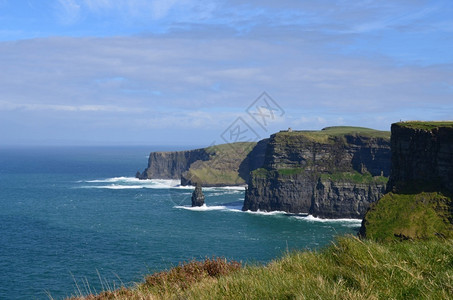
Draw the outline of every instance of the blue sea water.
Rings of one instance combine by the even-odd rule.
[[[137,170],[143,170],[146,165],[148,152],[165,149],[161,147],[31,147],[27,148],[0,148],[0,299],[60,299],[68,296],[97,292],[142,280],[146,274],[175,266],[181,262],[215,256],[220,256],[248,263],[265,263],[291,249],[317,249],[328,244],[338,235],[357,233],[360,223],[356,220],[341,220],[329,221],[306,217],[290,216],[280,212],[266,213],[240,212],[244,196],[244,188],[204,188],[206,207],[190,209],[190,198],[193,188],[178,186],[178,181],[164,180],[152,180],[140,181],[133,178]]]

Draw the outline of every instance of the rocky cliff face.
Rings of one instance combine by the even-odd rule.
[[[202,188],[200,184],[197,184],[194,191],[193,191],[191,199],[192,207],[199,207],[204,205],[205,203],[205,197],[202,191]]]
[[[261,166],[264,160],[264,153],[268,139],[255,143],[235,143],[211,146],[206,148],[187,151],[167,152],[152,152],[149,157],[148,166],[142,173],[138,172],[136,177],[142,179],[180,179],[182,185],[195,185],[198,183],[204,186],[214,186],[241,185],[245,184],[248,179],[250,172]]]
[[[325,180],[319,179],[314,191],[310,208],[310,214],[326,218],[362,218],[372,203],[377,201],[383,194],[385,192],[386,184],[378,181],[363,183],[345,180],[346,181]]]
[[[405,189],[409,186],[413,188],[415,184],[420,187],[423,186],[423,191],[445,189],[453,193],[453,126],[437,126],[432,128],[415,123],[397,123],[392,125],[391,129],[392,133],[391,141],[392,155],[392,170],[389,182],[389,191],[397,192]]]
[[[148,161],[148,166],[143,173],[137,175],[138,178],[143,179],[180,179],[182,173],[189,170],[191,164],[197,161],[207,161],[210,156],[205,149],[197,149],[195,150],[168,152],[151,152]]]
[[[453,238],[453,122],[427,122],[415,121],[392,124],[391,131],[391,148],[392,156],[391,173],[387,189],[388,193],[371,206],[363,220],[359,235],[378,240],[385,241],[408,239]]]
[[[337,127],[315,132],[281,132],[271,136],[267,146],[263,167],[252,172],[249,179],[244,203],[243,210],[262,210],[271,211],[278,210],[293,213],[307,213],[326,218],[362,218],[370,204],[380,198],[385,190],[386,181],[390,168],[390,142],[388,133],[359,128]]]

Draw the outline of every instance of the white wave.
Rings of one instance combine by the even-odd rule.
[[[271,216],[272,215],[280,215],[287,214],[286,212],[282,211],[269,211],[271,212],[265,211],[259,211],[261,210],[254,211],[248,210],[244,212],[246,213],[255,214]]]
[[[113,184],[111,185],[93,186],[86,186],[82,187],[85,188],[104,189],[113,189],[117,190],[122,189],[141,189],[146,187],[139,185],[117,185]]]
[[[206,196],[213,197],[218,196],[229,195],[238,194],[242,192],[234,190],[232,191],[228,190],[220,191],[207,191],[203,189],[203,193],[204,192]],[[241,198],[242,200],[244,199],[242,198]]]
[[[104,183],[121,184],[128,185],[133,184],[142,186],[146,188],[167,189],[194,189],[194,186],[188,185],[183,187],[180,183],[180,180],[174,179],[140,179],[133,177],[127,177],[122,176],[116,177],[102,179],[88,180],[80,180],[76,183]],[[235,193],[239,193],[244,191],[246,186],[245,185],[241,186],[235,186],[213,187],[204,187],[203,190],[208,191],[222,192],[226,193],[227,192],[232,194]]]
[[[315,217],[311,215],[306,215],[308,216],[293,216],[294,218],[303,220],[311,222],[322,222],[326,223],[331,222],[339,222],[355,224],[360,224],[362,221],[362,219],[352,219],[348,218],[330,219],[326,219]]]
[[[174,206],[174,208],[184,209],[194,211],[206,211],[221,210],[225,210],[228,208],[225,206],[208,206],[205,204],[202,206],[197,207],[185,206]]]
[[[140,182],[141,180],[137,178],[133,177],[114,177],[112,178],[103,179],[95,180],[90,180],[84,181],[82,182],[93,183],[108,183],[127,182]]]
[[[239,186],[231,186],[219,187],[219,189],[229,190],[240,191],[245,191],[246,185],[243,185]]]
[[[210,191],[229,191],[233,193],[237,193],[245,191],[245,187],[247,186],[223,186],[219,187],[203,187],[203,190]]]
[[[193,190],[195,186],[183,186],[180,184],[180,180],[164,179],[152,179],[148,180],[144,180],[142,181],[147,181],[151,183],[150,188],[169,189],[188,189]]]
[[[181,186],[179,180],[163,179],[147,179],[143,180],[132,177],[114,177],[112,178],[100,179],[94,180],[78,181],[78,183],[110,183],[113,185],[106,185],[98,186],[94,185],[90,186],[86,186],[85,188],[95,188],[126,189],[140,188],[159,189],[181,189],[192,190],[195,188],[192,186]]]

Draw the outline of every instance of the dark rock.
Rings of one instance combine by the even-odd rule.
[[[441,127],[427,130],[405,126],[405,123],[394,123],[391,128],[392,169],[389,181],[388,191],[401,192],[405,190],[418,188],[424,191],[436,191],[445,189],[453,193],[453,127]]]
[[[387,176],[390,172],[390,138],[376,137],[357,134],[351,134],[330,136],[325,140],[314,139],[293,131],[274,134],[269,139],[262,168],[251,173],[248,183],[243,210],[285,211],[291,213],[311,214],[315,216],[326,218],[362,218],[371,203],[377,201],[383,194],[386,188],[385,179],[378,180],[373,176]],[[350,176],[337,180],[334,175],[344,173],[361,175],[368,180],[360,181],[355,180]],[[330,178],[322,175],[332,175]]]
[[[192,194],[191,203],[192,201],[192,207],[196,207],[203,206],[205,203],[205,197],[202,191],[202,188],[200,184],[197,184],[193,193]]]
[[[433,236],[444,237],[452,235],[453,221],[453,201],[451,201],[453,193],[453,122],[414,122],[398,122],[391,125],[391,172],[387,188],[387,194],[371,206],[363,219],[359,234],[363,237],[385,240],[399,239],[428,238]]]
[[[181,179],[181,185],[195,185],[199,183],[206,186],[244,185],[247,182],[250,172],[261,166],[264,160],[264,153],[266,149],[267,139],[255,143],[234,143],[214,146],[206,148],[186,151],[168,152],[154,152],[150,153],[148,161],[148,166],[143,173],[137,173],[136,177],[142,179]],[[196,175],[201,173],[201,178]]]
[[[140,176],[141,179],[180,179],[182,173],[189,170],[191,164],[197,161],[205,161],[209,159],[210,155],[203,149],[194,149],[196,150],[168,152],[151,152],[148,161],[148,166]]]
[[[371,182],[373,183],[361,183],[346,181],[323,180],[319,179],[318,183],[314,191],[310,211],[311,215],[326,218],[362,218],[372,203],[378,201],[380,197],[384,194],[386,187],[386,183]]]

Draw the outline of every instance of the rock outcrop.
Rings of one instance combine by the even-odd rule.
[[[267,140],[263,140],[257,143],[251,143],[243,142],[218,145],[200,149],[186,151],[168,152],[152,152],[149,157],[148,166],[142,173],[138,172],[136,177],[142,179],[180,179],[182,185],[195,185],[199,183],[206,186],[244,185],[248,179],[250,172],[262,165],[264,160],[264,152],[266,148]]]
[[[387,189],[388,193],[372,205],[364,217],[360,231],[361,236],[383,241],[409,239],[453,238],[453,122],[402,122],[391,125],[391,148],[392,156],[391,173]]]
[[[268,143],[262,168],[253,171],[250,176],[244,202],[243,210],[286,211],[286,212],[310,214],[325,218],[362,218],[370,204],[381,197],[386,187],[386,178],[389,174],[390,168],[390,144],[389,133],[362,128],[348,127],[334,127],[318,131],[304,131],[280,132],[271,136]]]
[[[432,123],[412,122],[393,123],[391,129],[392,169],[389,184],[389,191],[397,192],[405,189],[408,185],[422,187],[424,191],[445,189],[453,193],[453,126],[437,122]]]
[[[202,191],[202,188],[200,184],[197,184],[194,191],[193,191],[191,199],[192,207],[199,207],[204,205],[205,203],[205,197]]]
[[[206,149],[196,149],[194,150],[167,152],[151,152],[148,161],[148,167],[137,177],[141,179],[180,179],[182,173],[188,170],[193,163],[197,161],[208,161],[210,156],[206,151]]]

